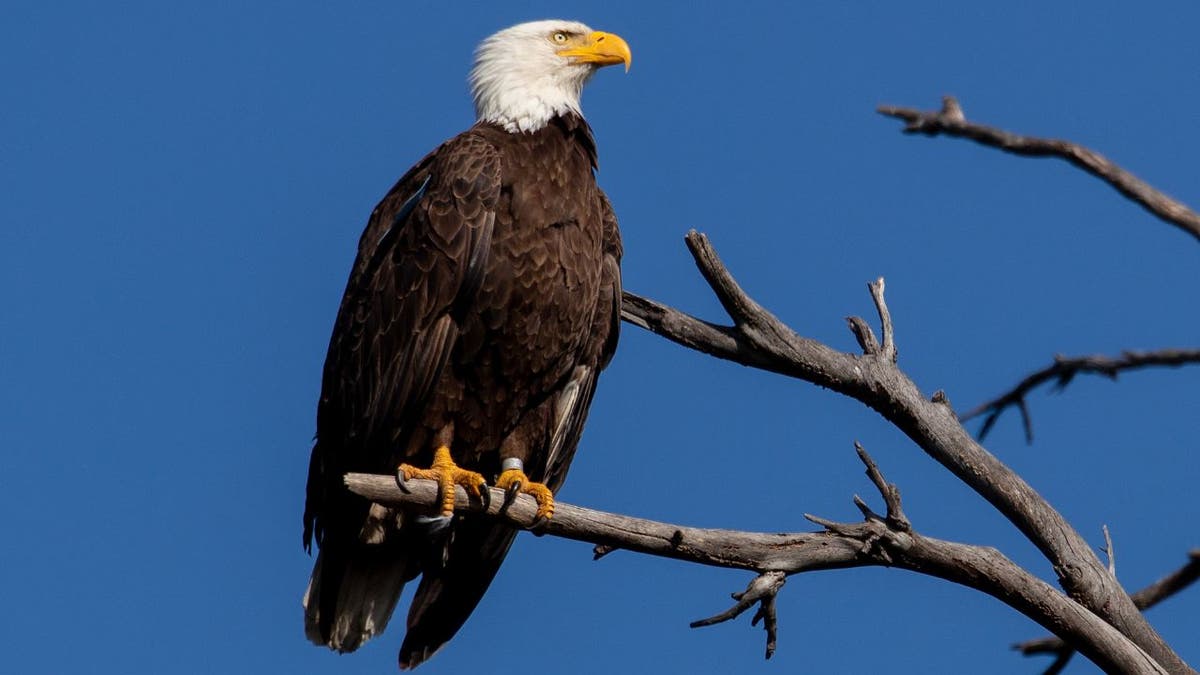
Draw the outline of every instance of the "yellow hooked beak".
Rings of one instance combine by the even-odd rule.
[[[569,46],[557,52],[558,56],[575,58],[578,62],[596,64],[600,66],[613,65],[623,63],[627,73],[630,67],[632,56],[629,45],[617,34],[595,31],[586,36],[578,38],[575,45]]]

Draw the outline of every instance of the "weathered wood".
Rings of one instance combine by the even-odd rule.
[[[1141,610],[1146,610],[1187,588],[1200,579],[1200,548],[1189,552],[1189,561],[1183,566],[1130,596]],[[1059,654],[1075,651],[1057,637],[1045,637],[1014,644],[1013,648],[1027,655],[1051,653]]]
[[[791,572],[852,566],[860,545],[821,533],[763,534],[679,526],[593,510],[556,501],[554,517],[536,531],[540,533],[708,565],[749,570],[782,570]],[[346,475],[346,484],[354,492],[381,504],[432,505],[437,495],[437,482],[421,480],[408,481],[409,494],[400,491],[392,477],[352,473]],[[486,514],[504,518],[516,527],[529,530],[535,523],[536,502],[528,495],[519,495],[507,509],[503,509],[505,492],[496,488],[489,488],[492,496]],[[461,487],[456,490],[456,511],[485,512],[480,502],[471,502]]]
[[[537,528],[538,533],[708,565],[787,575],[810,571],[869,566],[892,566],[952,581],[987,593],[1019,611],[1079,649],[1086,656],[1109,672],[1166,673],[1152,658],[1100,618],[1013,563],[994,548],[967,545],[925,537],[913,531],[898,509],[899,499],[893,486],[889,491],[889,516],[846,525],[812,517],[827,528],[824,532],[771,534],[689,527],[599,511],[557,502],[554,517]],[[378,503],[416,509],[431,508],[440,503],[437,484],[428,480],[408,480],[405,492],[397,486],[394,477],[351,473],[344,480],[352,491]],[[519,495],[505,508],[503,490],[490,488],[490,505],[471,500],[460,486],[456,488],[455,510],[505,519],[518,528],[528,529],[536,523],[536,502],[528,495]],[[767,575],[771,591],[754,594],[754,601],[768,602],[783,583],[779,575]],[[774,608],[763,607],[763,617],[772,620],[768,632],[768,654],[774,649]],[[890,528],[888,520],[905,523],[905,530]]]
[[[893,423],[929,455],[983,497],[1016,526],[1050,560],[1061,584],[1070,596],[1129,637],[1171,673],[1195,673],[1155,631],[1083,537],[1024,480],[977,442],[961,423],[944,398],[930,401],[895,363],[893,335],[875,343],[878,351],[860,355],[841,352],[798,334],[757,303],[748,298],[721,261],[705,236],[692,230],[685,239],[699,269],[732,318],[734,326],[719,326],[625,292],[624,319],[684,346],[739,363],[811,382],[859,400]],[[877,308],[890,328],[881,279],[870,289]],[[862,320],[851,321],[852,330],[864,348],[875,346],[854,329]]]

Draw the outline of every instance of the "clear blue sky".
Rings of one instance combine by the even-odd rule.
[[[748,290],[802,333],[851,350],[843,316],[872,313],[865,282],[885,275],[904,369],[929,393],[943,388],[960,410],[993,395],[1054,355],[1196,344],[1200,245],[1064,163],[1013,158],[960,141],[906,137],[872,110],[881,102],[934,107],[944,92],[959,95],[968,116],[1032,134],[1068,137],[1095,147],[1180,199],[1200,205],[1194,166],[1200,151],[1200,49],[1196,3],[1070,5],[901,3],[398,2],[7,2],[0,13],[0,510],[5,526],[0,552],[0,644],[6,673],[385,673],[393,671],[403,621],[356,654],[338,657],[302,637],[300,599],[312,562],[300,548],[303,487],[324,350],[360,229],[377,199],[420,155],[473,121],[464,79],[475,43],[494,30],[526,19],[570,17],[625,36],[634,51],[632,72],[600,72],[583,101],[601,146],[601,180],[624,226],[626,287],[711,319],[723,319],[681,243],[687,228],[705,230]],[[780,645],[773,661],[762,661],[763,633],[747,621],[691,631],[688,621],[720,611],[751,576],[618,552],[596,563],[584,544],[522,536],[474,618],[425,672],[520,672],[529,659],[547,673],[1038,672],[1007,646],[1042,631],[997,601],[941,582],[881,568],[794,576],[780,598]],[[702,357],[627,326],[561,499],[572,503],[687,524],[773,531],[812,530],[801,512],[855,520],[852,493],[875,499],[851,448],[860,439],[902,490],[914,526],[932,536],[994,545],[1047,578],[1049,566],[1001,519],[870,410],[822,389]],[[1114,531],[1120,580],[1135,589],[1180,564],[1196,540],[1196,369],[1079,380],[1064,397],[1038,393],[1031,400],[1038,442],[1026,448],[1015,415],[1003,418],[988,444],[1099,544],[1102,523]],[[1200,592],[1193,591],[1151,612],[1153,623],[1197,666]]]

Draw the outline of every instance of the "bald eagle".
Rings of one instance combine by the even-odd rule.
[[[399,657],[401,669],[419,666],[454,635],[478,603],[515,538],[515,530],[489,519],[452,515],[455,484],[478,497],[491,479],[510,492],[534,495],[542,517],[553,517],[553,496],[566,476],[602,369],[614,355],[619,329],[621,240],[612,207],[596,183],[597,153],[593,135],[579,108],[583,86],[601,66],[631,63],[630,47],[619,37],[575,22],[556,20],[521,24],[492,35],[481,43],[469,78],[478,122],[422,159],[402,177],[372,212],[360,242],[328,347],[308,477],[303,533],[306,550],[316,540],[319,552],[304,599],[306,635],[314,642],[347,653],[384,630],[405,584],[420,575]],[[398,473],[398,480],[433,477],[441,484],[443,503],[433,514],[411,514],[371,503],[346,491],[342,481],[347,472]]]

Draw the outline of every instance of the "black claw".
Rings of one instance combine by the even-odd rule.
[[[542,516],[537,516],[528,528],[534,535],[541,536],[545,534],[544,529],[545,525],[549,522],[549,518]]]
[[[506,488],[506,492],[505,496],[504,505],[506,507],[512,504],[515,499],[520,492],[522,485],[522,481],[516,480]]]
[[[396,473],[396,484],[399,490],[407,494],[411,493],[407,485],[407,480],[404,475],[403,471],[398,470]]]
[[[490,509],[491,501],[491,493],[488,485],[485,484],[480,486],[479,490],[480,492],[480,500],[485,512]]]

